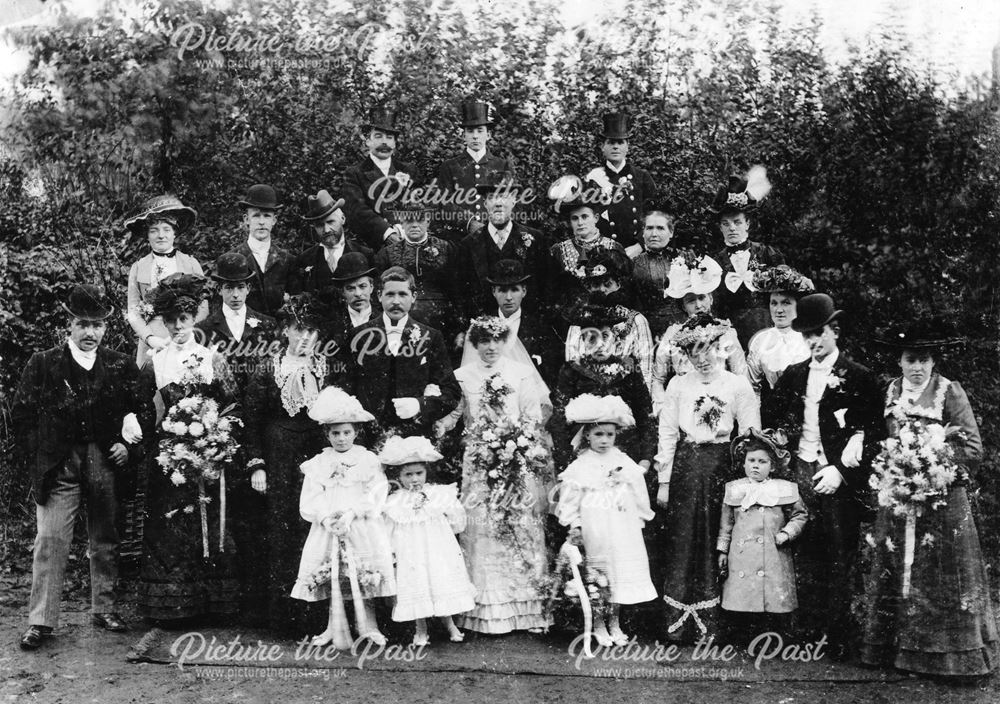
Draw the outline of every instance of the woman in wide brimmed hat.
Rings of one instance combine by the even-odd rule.
[[[720,343],[732,329],[728,322],[703,315],[689,319],[674,336],[672,343],[686,352],[693,367],[689,373],[671,378],[667,386],[659,419],[659,445],[656,461],[658,483],[657,504],[665,509],[661,554],[665,567],[663,595],[667,605],[667,638],[674,641],[693,642],[712,633],[718,616],[719,597],[715,551],[721,516],[722,489],[725,482],[736,477],[730,465],[730,440],[735,428],[742,434],[751,428],[760,428],[760,413],[758,401],[746,377],[725,370]]]
[[[797,312],[797,302],[799,298],[814,291],[813,281],[786,265],[780,265],[756,271],[753,278],[754,287],[767,301],[773,326],[757,332],[750,341],[747,352],[747,374],[755,391],[762,397],[773,388],[781,374],[788,366],[808,359],[812,354],[801,333],[792,328]]]
[[[312,294],[305,293],[290,297],[277,313],[277,326],[285,342],[257,367],[250,379],[246,395],[246,429],[245,454],[252,487],[267,497],[267,534],[261,537],[268,550],[267,564],[261,576],[266,583],[267,608],[264,616],[269,626],[282,633],[299,636],[306,627],[306,616],[289,595],[288,586],[295,581],[298,567],[297,554],[305,540],[309,527],[299,516],[299,500],[302,484],[301,463],[319,453],[325,445],[324,438],[308,415],[308,410],[323,389],[336,381],[322,349],[320,333],[331,317],[329,308]]]
[[[146,200],[135,213],[124,221],[124,227],[136,237],[146,237],[151,251],[132,265],[128,275],[126,319],[138,338],[136,361],[140,367],[145,364],[149,351],[164,348],[170,340],[162,321],[142,302],[148,290],[156,287],[159,281],[175,273],[204,275],[198,260],[175,249],[175,238],[188,230],[195,221],[197,212],[172,195],[161,195]],[[208,315],[207,303],[197,313],[198,321]]]
[[[922,318],[890,327],[879,340],[897,359],[903,374],[891,382],[886,393],[885,414],[889,437],[900,438],[912,424],[942,431],[959,467],[956,479],[937,500],[924,503],[921,511],[894,509],[882,504],[867,543],[872,547],[872,559],[866,580],[862,662],[931,675],[956,676],[980,676],[994,672],[1000,659],[996,621],[976,525],[970,507],[966,486],[973,481],[984,451],[973,408],[960,384],[941,375],[934,367],[942,351],[962,343],[949,322],[943,318]],[[880,486],[880,503],[890,493]]]
[[[153,313],[161,318],[170,337],[167,345],[153,352],[140,374],[147,388],[156,390],[154,398],[158,413],[156,438],[161,444],[159,457],[155,447],[150,448],[144,529],[143,562],[137,599],[142,614],[157,621],[170,622],[203,616],[232,614],[238,612],[238,586],[235,569],[235,546],[223,507],[227,493],[224,477],[232,468],[220,466],[223,476],[211,481],[206,479],[204,493],[211,500],[202,503],[194,481],[187,481],[159,463],[170,456],[169,444],[185,431],[183,422],[164,422],[175,408],[180,413],[195,394],[212,399],[218,404],[218,415],[235,406],[238,393],[230,370],[222,355],[199,344],[194,326],[196,315],[204,299],[204,277],[175,273],[165,278],[145,295]],[[206,429],[211,422],[204,419]]]

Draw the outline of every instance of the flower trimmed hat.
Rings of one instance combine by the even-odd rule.
[[[599,294],[592,294],[587,300],[577,302],[565,310],[564,318],[568,324],[578,326],[582,328],[613,327],[629,323],[634,316],[634,311],[622,305],[607,304],[605,295]]]
[[[815,287],[811,280],[787,265],[782,264],[777,266],[756,270],[753,274],[753,286],[759,292],[766,294],[781,292],[795,294],[805,294],[815,292]]]
[[[752,212],[758,205],[770,192],[771,186],[766,174],[766,169],[762,166],[753,166],[745,176],[730,175],[728,184],[719,188],[709,210],[718,215],[729,212]]]
[[[393,436],[388,438],[379,455],[379,460],[383,465],[392,466],[397,466],[414,463],[436,462],[443,459],[443,455],[436,450],[428,438],[421,436],[411,436],[407,437]]]
[[[143,202],[135,212],[124,221],[124,227],[133,234],[139,236],[146,235],[150,224],[160,221],[166,221],[173,226],[176,234],[180,234],[192,226],[198,214],[194,209],[184,205],[176,196],[165,194],[150,198]]]
[[[734,439],[731,445],[731,456],[735,467],[739,465],[753,444],[763,445],[772,456],[775,465],[774,469],[787,470],[790,462],[790,452],[786,449],[787,437],[783,431],[777,430],[749,428],[747,432]]]
[[[510,336],[510,326],[505,320],[497,316],[489,316],[483,315],[475,318],[471,321],[467,333],[470,344],[474,346],[489,340],[495,340],[504,341]]]
[[[358,399],[336,386],[329,386],[322,389],[308,409],[308,416],[313,420],[324,425],[340,423],[359,423],[375,421],[375,417],[364,408]]]
[[[551,184],[548,190],[548,196],[553,202],[553,208],[560,217],[567,219],[577,210],[581,208],[588,208],[597,216],[604,212],[611,204],[611,195],[597,183],[593,181],[585,182],[577,176],[569,174],[561,177]]]
[[[583,394],[570,400],[565,409],[565,416],[568,424],[579,424],[612,423],[620,427],[627,428],[635,426],[635,421],[632,411],[621,397],[617,395],[599,396],[592,394]]]
[[[707,255],[698,255],[693,252],[687,251],[672,260],[670,269],[668,273],[668,284],[663,296],[682,300],[688,294],[700,295],[711,293],[717,289],[721,283],[723,271],[720,265],[711,257]]]
[[[206,279],[197,275],[181,273],[175,273],[159,281],[156,287],[149,289],[146,293],[146,302],[152,307],[154,315],[162,316],[186,313],[194,314],[198,309],[203,299],[203,295]]]
[[[715,318],[707,314],[701,314],[690,318],[684,322],[671,339],[671,343],[682,350],[687,351],[696,348],[703,348],[717,341],[733,329],[729,321]]]
[[[875,338],[878,343],[892,350],[926,350],[930,351],[962,345],[965,341],[949,318],[939,315],[921,316],[914,319],[889,326]]]

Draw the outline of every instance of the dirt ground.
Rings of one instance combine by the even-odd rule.
[[[425,702],[486,703],[502,698],[512,703],[593,701],[708,702],[740,700],[740,704],[836,704],[854,702],[960,703],[1000,702],[1000,682],[997,678],[961,685],[911,677],[894,682],[786,682],[758,683],[711,681],[686,681],[596,677],[570,670],[564,675],[498,674],[482,671],[439,671],[407,672],[361,669],[352,666],[330,669],[282,668],[263,676],[214,672],[212,668],[127,662],[128,650],[144,632],[140,620],[133,619],[133,630],[124,634],[110,634],[91,626],[83,586],[72,589],[64,604],[63,622],[55,638],[34,653],[22,652],[15,643],[25,625],[26,585],[23,578],[3,581],[0,597],[0,696],[4,702],[86,703],[115,704],[159,702],[197,703],[318,702],[333,699],[338,702],[370,701],[388,696],[408,704]],[[496,648],[504,648],[502,638],[496,640]]]

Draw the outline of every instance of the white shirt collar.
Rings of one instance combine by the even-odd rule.
[[[504,311],[498,309],[498,317],[502,320],[506,321],[510,325],[514,324],[515,322],[519,322],[522,316],[522,308],[517,308],[519,309],[508,317],[502,312]]]
[[[271,237],[264,241],[258,240],[250,236],[247,241],[248,248],[255,254],[268,254],[271,244]]]
[[[915,398],[918,398],[926,390],[932,378],[928,376],[923,383],[918,386],[913,385],[908,382],[904,376],[902,379],[902,394],[908,396]]]
[[[508,221],[503,229],[497,229],[491,221],[487,225],[489,234],[495,238],[501,235],[506,237],[509,236],[512,229],[512,221]]]
[[[244,320],[247,316],[247,306],[245,305],[241,307],[238,311],[233,310],[230,306],[223,304],[222,309],[225,318],[232,320]]]
[[[383,323],[387,331],[391,333],[395,332],[400,333],[408,323],[408,314],[401,319],[395,327],[386,313],[382,314]]]
[[[388,175],[391,168],[391,157],[384,159],[380,158],[375,155],[370,153],[369,156],[376,166],[384,175]]]
[[[329,247],[325,244],[320,244],[327,253],[332,253],[339,257],[341,255],[342,255],[345,248],[345,239],[343,236],[340,241],[335,245],[333,247]]]
[[[823,360],[818,362],[814,359],[810,361],[810,369],[822,370],[827,371],[831,370],[839,357],[839,349],[835,348],[834,351]]]
[[[372,309],[370,302],[366,308],[359,312],[352,307],[348,306],[349,317],[354,328],[369,321]]]
[[[77,364],[88,371],[92,369],[96,361],[97,351],[96,347],[90,351],[82,351],[71,338],[67,338],[67,342],[71,355]]]
[[[621,166],[616,168],[610,161],[606,161],[606,168],[615,173],[620,173],[626,166],[628,160],[623,160]]]
[[[485,148],[478,152],[474,152],[467,148],[466,150],[469,156],[476,162],[480,162],[484,158],[486,154],[486,150]]]

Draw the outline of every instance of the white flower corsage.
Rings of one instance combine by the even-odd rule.
[[[534,240],[533,236],[529,233],[525,232],[522,235],[522,242],[525,248],[529,247],[533,244]]]
[[[836,374],[832,374],[828,377],[826,385],[828,389],[838,389],[842,385],[844,381],[843,377]]]
[[[396,180],[401,184],[399,185],[405,186],[411,183],[411,178],[408,173],[402,172],[397,172],[394,176]]]
[[[415,344],[419,343],[422,337],[421,331],[415,326],[411,328],[409,336],[409,340],[411,344]]]
[[[311,272],[314,267],[312,266],[314,265],[308,265],[310,266],[306,266],[304,270],[307,274]]]
[[[428,397],[441,397],[441,391],[438,385],[432,384],[428,384],[425,388],[423,392],[423,396]]]
[[[259,319],[251,317],[246,320],[246,324],[251,328],[257,328],[261,321]]]

